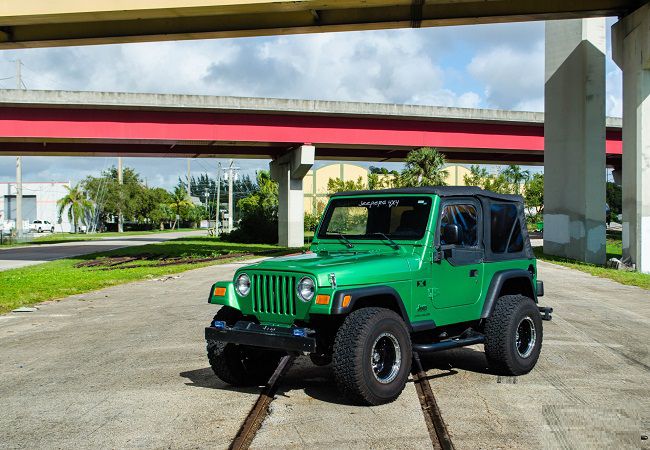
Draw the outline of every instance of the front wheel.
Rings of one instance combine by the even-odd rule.
[[[353,402],[371,405],[379,405],[394,401],[401,393],[404,388],[410,372],[412,354],[410,336],[405,323],[399,315],[388,309],[370,307],[352,312],[346,319],[336,334],[333,355],[333,367],[335,379],[340,391]]]
[[[526,374],[533,369],[540,355],[543,336],[542,320],[538,308],[531,298],[520,295],[507,295],[499,298],[492,314],[485,322],[485,353],[491,367],[501,374],[514,376]]]
[[[223,381],[234,386],[257,386],[264,385],[269,379],[277,367],[284,353],[264,348],[207,340],[207,347],[208,360],[214,373]],[[241,312],[228,306],[223,306],[215,315],[213,320],[223,321],[230,325],[232,325],[242,318]]]

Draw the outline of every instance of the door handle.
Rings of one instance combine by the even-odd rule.
[[[478,270],[476,269],[471,269],[469,273],[469,277],[477,277],[478,275]]]

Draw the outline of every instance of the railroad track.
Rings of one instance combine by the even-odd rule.
[[[416,352],[413,353],[412,372],[413,379],[420,402],[424,417],[434,449],[439,450],[453,450],[454,446],[451,439],[432,390],[426,373],[422,367],[419,354]]]
[[[273,400],[281,379],[291,366],[297,355],[293,354],[288,354],[282,358],[277,368],[267,383],[250,412],[242,424],[229,449],[234,450],[243,450],[249,448],[256,434],[269,412],[269,406]]]
[[[237,434],[229,447],[230,450],[244,450],[248,449],[269,413],[269,407],[274,398],[282,378],[289,369],[298,355],[290,353],[282,358],[277,368],[263,389],[254,405],[242,424]],[[412,375],[433,448],[437,450],[455,450],[434,396],[426,373],[423,369],[418,353],[413,352]]]

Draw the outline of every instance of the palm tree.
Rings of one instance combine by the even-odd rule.
[[[512,184],[514,194],[520,194],[522,182],[525,184],[530,178],[530,172],[527,170],[521,170],[521,167],[517,165],[509,165],[502,173],[506,178],[508,182]]]
[[[81,187],[81,183],[78,183],[75,187],[64,186],[67,190],[67,194],[62,198],[57,201],[58,211],[59,216],[62,216],[64,211],[68,208],[68,219],[73,225],[75,234],[78,229],[78,225],[80,221],[85,224],[87,212],[92,209],[92,203],[86,196]]]
[[[193,206],[186,189],[182,186],[178,185],[180,186],[176,186],[171,196],[172,197],[171,202],[169,205],[174,211],[177,217],[181,217],[181,211],[186,208]]]
[[[406,187],[429,186],[445,186],[447,174],[443,167],[446,162],[445,157],[435,149],[428,147],[424,147],[419,149],[411,151],[408,155],[405,162],[405,167],[400,176],[401,185]]]

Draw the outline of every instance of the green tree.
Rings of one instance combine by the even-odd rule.
[[[67,215],[69,220],[73,225],[75,234],[78,230],[78,226],[81,221],[84,225],[87,223],[86,218],[92,210],[92,202],[88,200],[82,188],[81,182],[73,187],[65,186],[67,192],[65,196],[57,201],[58,211],[59,216],[62,216],[66,208],[68,212]]]
[[[224,240],[235,242],[254,243],[277,243],[278,237],[278,184],[271,179],[268,171],[259,171],[256,175],[256,184],[253,192],[236,203],[240,214],[239,228],[228,235],[222,236]]]
[[[525,205],[531,212],[531,220],[537,220],[544,203],[544,175],[541,173],[534,173],[526,185],[524,196]]]
[[[369,166],[368,183],[368,189],[373,190],[390,188],[397,187],[399,180],[399,173],[396,169],[390,171],[384,167]]]
[[[444,156],[435,149],[427,147],[424,147],[417,150],[413,150],[407,155],[405,167],[400,176],[400,185],[406,187],[429,186],[445,186],[447,174],[444,166],[446,162]]]
[[[328,181],[328,190],[330,194],[341,192],[363,190],[367,188],[361,176],[356,180],[345,180],[338,178],[330,178]]]
[[[190,200],[187,191],[183,186],[179,184],[174,189],[172,193],[169,205],[172,209],[174,213],[178,218],[182,219],[186,218],[189,210],[194,206]]]
[[[606,201],[610,208],[611,214],[617,215],[622,213],[622,191],[621,187],[615,183],[611,182],[607,182],[606,187]]]
[[[512,193],[519,195],[521,194],[521,189],[528,181],[530,177],[530,172],[527,170],[522,170],[519,165],[510,165],[500,172],[505,178],[508,183],[512,185]]]
[[[87,194],[88,198],[94,203],[98,220],[104,222],[112,221],[121,213],[126,221],[141,222],[156,205],[149,205],[151,209],[147,210],[147,200],[146,196],[148,188],[143,184],[139,175],[131,168],[127,167],[123,168],[123,183],[119,184],[117,169],[113,167],[102,173],[100,177],[87,177],[82,183],[83,188]]]
[[[490,178],[490,175],[487,170],[483,167],[476,165],[471,165],[470,169],[470,173],[468,175],[464,175],[464,179],[465,185],[470,186],[474,186],[479,187],[484,189]]]

